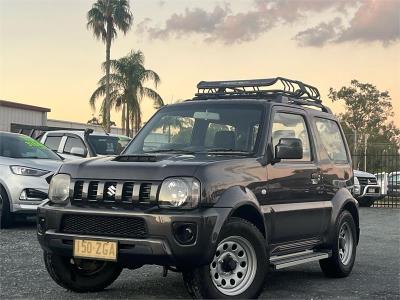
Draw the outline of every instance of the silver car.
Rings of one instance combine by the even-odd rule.
[[[17,214],[27,215],[36,213],[37,206],[47,197],[49,183],[52,176],[62,164],[62,160],[59,156],[42,144],[31,138],[23,135],[3,132],[0,132],[0,228],[5,228],[11,226]]]

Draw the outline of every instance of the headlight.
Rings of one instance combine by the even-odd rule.
[[[158,202],[160,207],[175,208],[184,208],[188,209],[196,207],[198,205],[200,198],[200,184],[198,180],[193,178],[187,177],[177,177],[175,178],[167,178],[162,184],[161,189],[159,195]]]
[[[359,195],[361,193],[361,189],[358,178],[356,177],[354,177],[354,195]]]
[[[49,200],[54,203],[62,203],[66,202],[69,196],[70,180],[70,176],[65,174],[58,174],[54,176],[53,177],[50,183],[49,192]]]
[[[10,166],[11,171],[15,174],[17,175],[28,176],[32,176],[39,177],[44,175],[50,173],[50,171],[43,170],[32,168],[21,166]]]

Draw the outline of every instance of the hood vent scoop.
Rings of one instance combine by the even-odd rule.
[[[117,156],[114,160],[114,161],[125,162],[155,162],[157,161],[157,157],[152,155],[120,155],[122,156]]]

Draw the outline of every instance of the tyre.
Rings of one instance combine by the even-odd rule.
[[[52,253],[45,252],[44,253],[44,259],[46,268],[52,279],[59,285],[64,288],[78,293],[89,292],[96,292],[101,291],[113,283],[121,273],[122,269],[117,263],[111,262],[90,260],[76,259],[69,257],[65,257]]]
[[[331,257],[320,261],[320,266],[324,274],[328,277],[333,277],[337,278],[346,277],[350,274],[354,265],[356,254],[357,235],[356,228],[352,215],[346,210],[341,212],[336,223],[335,232],[335,239],[332,249],[332,255]]]
[[[0,186],[0,229],[10,228],[13,225],[14,221],[14,217],[10,210],[10,203],[7,195],[4,189]]]
[[[194,298],[257,298],[261,292],[263,287],[268,266],[267,261],[266,243],[263,236],[256,226],[245,220],[238,218],[231,218],[223,227],[220,234],[216,251],[212,261],[209,265],[203,266],[189,271],[183,272],[183,278],[187,289],[190,295]]]
[[[377,199],[372,198],[368,197],[364,197],[358,200],[360,207],[371,207]]]

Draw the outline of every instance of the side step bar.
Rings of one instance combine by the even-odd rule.
[[[331,251],[320,251],[316,252],[312,250],[308,250],[300,252],[286,255],[278,256],[272,256],[270,259],[270,264],[273,269],[277,270],[309,262],[316,261],[327,258],[331,256]]]

